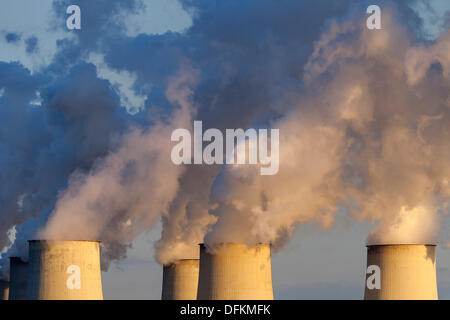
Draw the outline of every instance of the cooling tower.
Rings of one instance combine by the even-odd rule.
[[[26,300],[27,287],[28,267],[28,263],[23,261],[18,257],[10,257],[10,281],[9,296],[9,300]]]
[[[435,252],[436,245],[410,244],[403,245],[371,245],[367,246],[367,269],[364,299],[369,300],[430,300],[438,298],[436,277]],[[377,281],[375,272],[380,274],[378,286],[375,285]],[[369,285],[373,289],[368,289]]]
[[[162,300],[196,300],[199,274],[199,259],[182,259],[184,260],[179,260],[170,265],[164,266],[163,273]]]
[[[29,272],[28,281],[27,298],[31,300],[99,300],[103,299],[102,292],[100,262],[99,241],[59,241],[29,240]]]
[[[4,280],[0,280],[0,300],[8,300],[9,292],[9,282]]]
[[[199,275],[198,300],[273,300],[273,294],[271,268],[271,261],[270,246],[261,244],[250,248],[243,244],[237,244],[231,243],[222,245],[210,253],[202,243],[200,246],[200,266]]]

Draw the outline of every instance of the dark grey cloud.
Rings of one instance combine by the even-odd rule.
[[[21,34],[13,32],[8,32],[7,34],[6,32],[5,38],[6,42],[11,43],[16,43],[20,41],[21,39]]]
[[[82,17],[89,31],[79,33],[79,40],[62,39],[57,41],[57,53],[49,65],[42,68],[41,72],[33,75],[19,63],[0,63],[0,128],[0,164],[2,168],[0,176],[0,202],[2,209],[0,213],[0,248],[9,244],[7,232],[11,227],[16,226],[16,241],[8,252],[2,255],[2,271],[4,276],[8,266],[8,255],[17,254],[26,257],[26,240],[34,237],[37,230],[45,224],[59,192],[66,186],[70,175],[76,171],[82,172],[90,169],[94,162],[112,150],[116,140],[128,126],[128,122],[133,118],[142,123],[147,122],[146,117],[140,113],[133,117],[120,105],[120,99],[114,87],[106,80],[98,78],[95,66],[83,62],[89,52],[96,49],[97,43],[103,35],[123,31],[123,21],[113,15],[135,10],[141,7],[137,1],[77,1],[76,3],[64,1],[54,1],[54,7],[57,19],[56,23],[65,28],[65,10],[69,4],[78,4],[83,8]],[[30,54],[38,49],[38,37],[32,36],[25,40],[26,52]],[[10,31],[5,37],[9,42],[21,40],[20,35]],[[40,99],[40,106],[32,104],[36,99]]]
[[[77,30],[76,35],[78,40],[77,45],[79,49],[85,52],[101,50],[100,47],[112,37],[123,34],[126,29],[124,17],[128,14],[136,13],[144,8],[143,4],[141,0],[113,0],[115,1],[101,0],[96,1],[82,0],[69,1],[67,0],[53,0],[53,8],[56,15],[55,27],[66,29],[66,10],[69,5],[78,5],[81,10],[81,30]]]
[[[31,36],[25,40],[26,48],[26,52],[29,54],[35,53],[38,49],[38,38],[35,36]]]
[[[0,86],[5,90],[0,98],[0,161],[2,168],[0,180],[4,187],[0,189],[0,201],[2,208],[0,215],[0,246],[8,245],[7,230],[17,224],[17,240],[14,246],[4,257],[14,254],[24,254],[26,239],[32,237],[38,227],[43,225],[59,191],[67,184],[68,177],[76,170],[88,170],[97,159],[107,154],[113,145],[114,137],[123,131],[130,116],[120,105],[120,99],[107,80],[98,79],[95,66],[88,64],[80,64],[69,70],[67,75],[53,78],[39,74],[31,75],[28,70],[17,63],[0,63]],[[36,97],[36,92],[40,92],[41,105],[37,106],[30,104]]]

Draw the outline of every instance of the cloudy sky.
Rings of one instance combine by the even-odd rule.
[[[364,18],[366,4],[379,3],[382,9],[392,1],[372,1],[356,6],[350,5],[351,1],[300,1],[296,4],[280,4],[276,1],[231,1],[227,4],[216,2],[210,7],[202,0],[83,1],[45,0],[0,0],[0,164],[4,169],[0,179],[1,226],[0,244],[11,247],[10,239],[18,240],[9,250],[21,254],[25,238],[35,236],[53,213],[57,216],[61,191],[71,187],[68,181],[73,172],[88,172],[115,147],[114,136],[125,134],[130,126],[151,127],[158,121],[147,114],[156,107],[161,118],[171,113],[173,97],[166,93],[185,60],[200,74],[196,80],[195,94],[200,116],[211,125],[221,128],[231,124],[236,126],[257,125],[283,114],[284,109],[272,108],[267,100],[276,105],[277,92],[287,93],[285,99],[289,100],[289,90],[296,88],[316,42],[332,20],[344,21],[355,14]],[[374,226],[368,218],[357,222],[343,210],[337,210],[333,228],[324,230],[311,221],[296,225],[291,238],[272,258],[274,292],[276,299],[361,299],[364,291],[366,244],[367,238]],[[140,229],[118,240],[99,227],[99,233],[110,240],[109,255],[111,259],[108,271],[103,273],[103,289],[105,299],[160,299],[162,268],[155,257],[161,258],[154,245],[161,237],[163,223],[156,208],[155,213]],[[401,21],[411,22],[410,33],[425,43],[432,43],[449,28],[450,4],[447,0],[418,1],[399,6]],[[437,251],[437,273],[440,298],[450,299],[450,251],[440,246]],[[82,12],[82,31],[70,31],[65,28],[66,8],[71,3],[80,5]],[[221,106],[233,104],[229,112],[222,115]],[[135,195],[143,191],[141,186],[132,184]],[[109,220],[104,229],[118,227]],[[160,178],[155,173],[148,176],[150,180]],[[117,221],[130,217],[117,214]],[[265,78],[277,78],[273,83]],[[205,178],[212,174],[204,171]]]

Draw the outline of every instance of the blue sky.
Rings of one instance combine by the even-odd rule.
[[[365,246],[366,238],[373,226],[366,222],[360,224],[344,218],[338,222],[338,227],[329,232],[317,231],[314,226],[308,224],[297,228],[292,239],[284,250],[272,255],[273,280],[276,299],[361,299],[364,291]],[[33,74],[37,75],[52,62],[57,51],[57,40],[74,39],[74,34],[59,27],[55,20],[55,13],[51,0],[0,0],[0,61],[7,62],[18,61]],[[159,299],[161,291],[162,267],[155,261],[153,244],[161,235],[161,223],[150,232],[141,235],[135,240],[127,258],[111,266],[108,272],[103,273],[103,284],[105,299]],[[117,18],[123,21],[126,28],[125,35],[131,39],[143,34],[163,34],[167,32],[182,33],[192,25],[191,13],[184,11],[178,0],[145,0],[145,9],[139,9],[137,13],[125,13]],[[99,77],[109,80],[120,100],[120,104],[132,113],[145,108],[148,96],[147,88],[137,90],[141,75],[129,68],[110,68],[115,62],[105,62],[103,53],[93,50],[85,57],[85,61],[95,64]],[[446,0],[425,1],[431,4],[432,11],[426,10],[424,3],[419,3],[415,8],[426,21],[424,30],[430,39],[437,37],[443,30],[442,21],[445,12],[450,10],[450,3]],[[437,258],[438,281],[440,298],[450,299],[450,251],[438,247]],[[89,33],[89,21],[82,20],[82,27]],[[33,100],[36,106],[40,105],[40,96],[38,93]],[[64,12],[58,13],[64,17]]]

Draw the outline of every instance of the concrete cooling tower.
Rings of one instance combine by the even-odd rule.
[[[103,300],[101,279],[99,241],[59,241],[29,240],[29,273],[28,280],[27,299],[34,300]]]
[[[196,300],[197,294],[199,271],[199,259],[182,259],[184,260],[179,260],[172,264],[164,266],[163,273],[162,296],[162,300]]]
[[[198,295],[197,300],[273,300],[273,294],[271,268],[271,259],[270,246],[261,244],[254,247],[248,247],[243,244],[228,243],[220,246],[212,252],[208,252],[206,247],[202,244],[200,246],[200,262]]]
[[[18,257],[10,257],[10,283],[9,296],[9,300],[25,300],[26,298],[27,289],[28,267],[28,263],[23,261]]]
[[[4,280],[0,280],[0,300],[8,300],[9,292],[9,282]]]
[[[435,245],[413,244],[406,244],[404,245],[371,245],[367,246],[367,267],[365,292],[364,299],[369,300],[432,300],[438,298],[436,275],[436,266]]]

